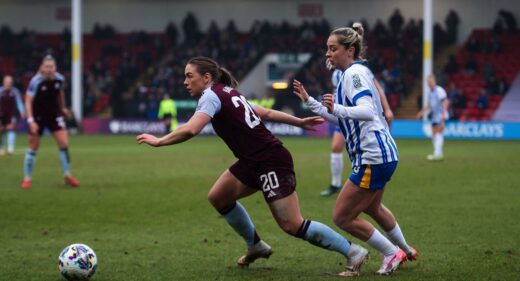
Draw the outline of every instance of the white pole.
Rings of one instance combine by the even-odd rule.
[[[432,48],[433,44],[433,35],[432,37],[433,30],[432,19],[433,15],[432,0],[424,0],[423,3],[424,7],[423,11],[424,15],[423,34],[423,75],[422,84],[423,82],[422,102],[423,108],[425,105],[426,107],[429,89],[427,82],[428,75],[433,74],[432,70],[433,50]]]
[[[72,0],[72,108],[77,122],[80,126],[83,115],[82,110],[82,40],[81,22],[82,0]]]

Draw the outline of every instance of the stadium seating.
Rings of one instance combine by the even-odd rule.
[[[505,93],[487,90],[486,92],[489,102],[489,106],[486,110],[477,108],[477,100],[482,90],[486,90],[486,82],[489,77],[485,77],[484,69],[486,64],[491,64],[494,75],[497,79],[504,79],[509,86],[520,71],[520,55],[517,51],[517,47],[520,43],[520,32],[505,32],[501,34],[495,35],[491,29],[477,29],[469,36],[464,46],[459,49],[455,57],[458,64],[461,66],[457,72],[449,76],[449,81],[457,86],[463,92],[466,99],[466,108],[460,109],[455,109],[455,114],[460,121],[475,121],[477,120],[488,121],[500,104]],[[477,67],[477,71],[473,73],[466,72],[463,66],[471,59],[475,60]],[[492,45],[493,40],[497,40],[499,48],[495,50]],[[476,42],[477,47],[473,48],[469,47],[470,42]]]

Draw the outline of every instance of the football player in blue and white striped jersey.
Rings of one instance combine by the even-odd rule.
[[[379,251],[384,257],[382,266],[376,273],[382,275],[392,274],[406,259],[415,259],[418,253],[407,244],[393,213],[381,202],[385,187],[397,167],[398,153],[396,145],[388,130],[388,125],[384,119],[382,107],[371,71],[363,63],[363,26],[357,22],[352,27],[338,28],[331,33],[327,41],[327,51],[326,56],[334,68],[344,71],[335,95],[325,94],[322,104],[309,96],[301,83],[295,80],[293,84],[295,93],[305,102],[313,112],[340,126],[346,142],[347,151],[352,162],[352,173],[339,194],[334,211],[333,219],[336,225]],[[388,238],[383,235],[368,221],[358,217],[361,212],[367,213],[377,222],[386,233]],[[344,275],[348,276],[352,275],[351,265],[359,263],[359,260],[349,261]],[[359,257],[363,260],[367,257]]]

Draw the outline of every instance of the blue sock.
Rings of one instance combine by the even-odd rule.
[[[16,134],[14,130],[9,130],[7,133],[8,150],[10,151],[14,150],[15,141],[16,137]]]
[[[33,169],[35,164],[36,156],[36,151],[32,150],[33,149],[28,149],[25,155],[24,164],[24,177],[27,178],[31,178]]]
[[[3,145],[3,139],[4,133],[2,132],[0,132],[0,149],[2,149]]]
[[[304,220],[296,236],[303,239],[316,246],[326,249],[334,251],[340,253],[346,257],[351,244],[348,240],[329,227],[321,223],[316,221]]]
[[[69,175],[70,173],[70,160],[69,156],[68,149],[66,146],[65,148],[61,148],[59,152],[59,156],[62,168],[65,175]]]
[[[233,206],[219,210],[220,214],[223,215],[226,220],[238,234],[242,236],[249,247],[255,244],[260,240],[257,234],[254,226],[247,212],[243,206],[237,201]]]

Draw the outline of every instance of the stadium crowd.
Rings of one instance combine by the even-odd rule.
[[[221,27],[213,21],[207,30],[201,30],[198,20],[193,13],[188,13],[181,23],[180,28],[173,22],[168,23],[163,32],[154,34],[141,31],[120,34],[113,26],[95,24],[91,32],[84,37],[84,116],[142,117],[156,119],[160,100],[168,93],[175,99],[189,99],[183,85],[184,75],[183,66],[188,58],[198,55],[212,57],[234,73],[239,80],[268,52],[285,53],[312,53],[312,58],[294,77],[307,85],[310,94],[316,96],[331,91],[330,71],[326,69],[323,55],[324,49],[323,43],[332,28],[327,20],[306,21],[298,25],[282,22],[255,21],[246,32],[239,31],[234,21],[230,20],[225,26]],[[500,11],[498,18],[492,29],[492,35],[471,36],[458,54],[451,56],[438,78],[439,84],[447,89],[452,106],[452,116],[458,119],[468,104],[476,106],[477,95],[480,99],[478,109],[485,110],[497,103],[488,101],[494,96],[503,96],[511,83],[511,78],[496,70],[497,66],[496,60],[486,60],[484,56],[500,57],[510,47],[504,46],[504,34],[516,34],[516,20],[510,12]],[[391,108],[397,108],[421,74],[422,21],[404,18],[397,8],[386,22],[379,20],[372,26],[363,20],[368,48],[366,56],[367,62],[386,92]],[[28,80],[36,70],[44,54],[51,54],[56,58],[59,71],[70,81],[71,52],[70,47],[70,32],[67,28],[60,34],[37,34],[27,29],[15,34],[8,26],[1,26],[0,31],[0,74],[12,74],[15,78],[15,85],[23,90],[28,85]],[[457,42],[457,31],[460,20],[455,11],[450,11],[445,19],[445,28],[437,22],[434,27],[434,49]],[[464,91],[469,88],[456,82],[462,77],[483,77],[476,95],[471,87],[471,98]],[[281,108],[283,104],[297,101],[293,95],[277,95],[275,108]],[[66,93],[70,100],[70,87],[66,86]]]

